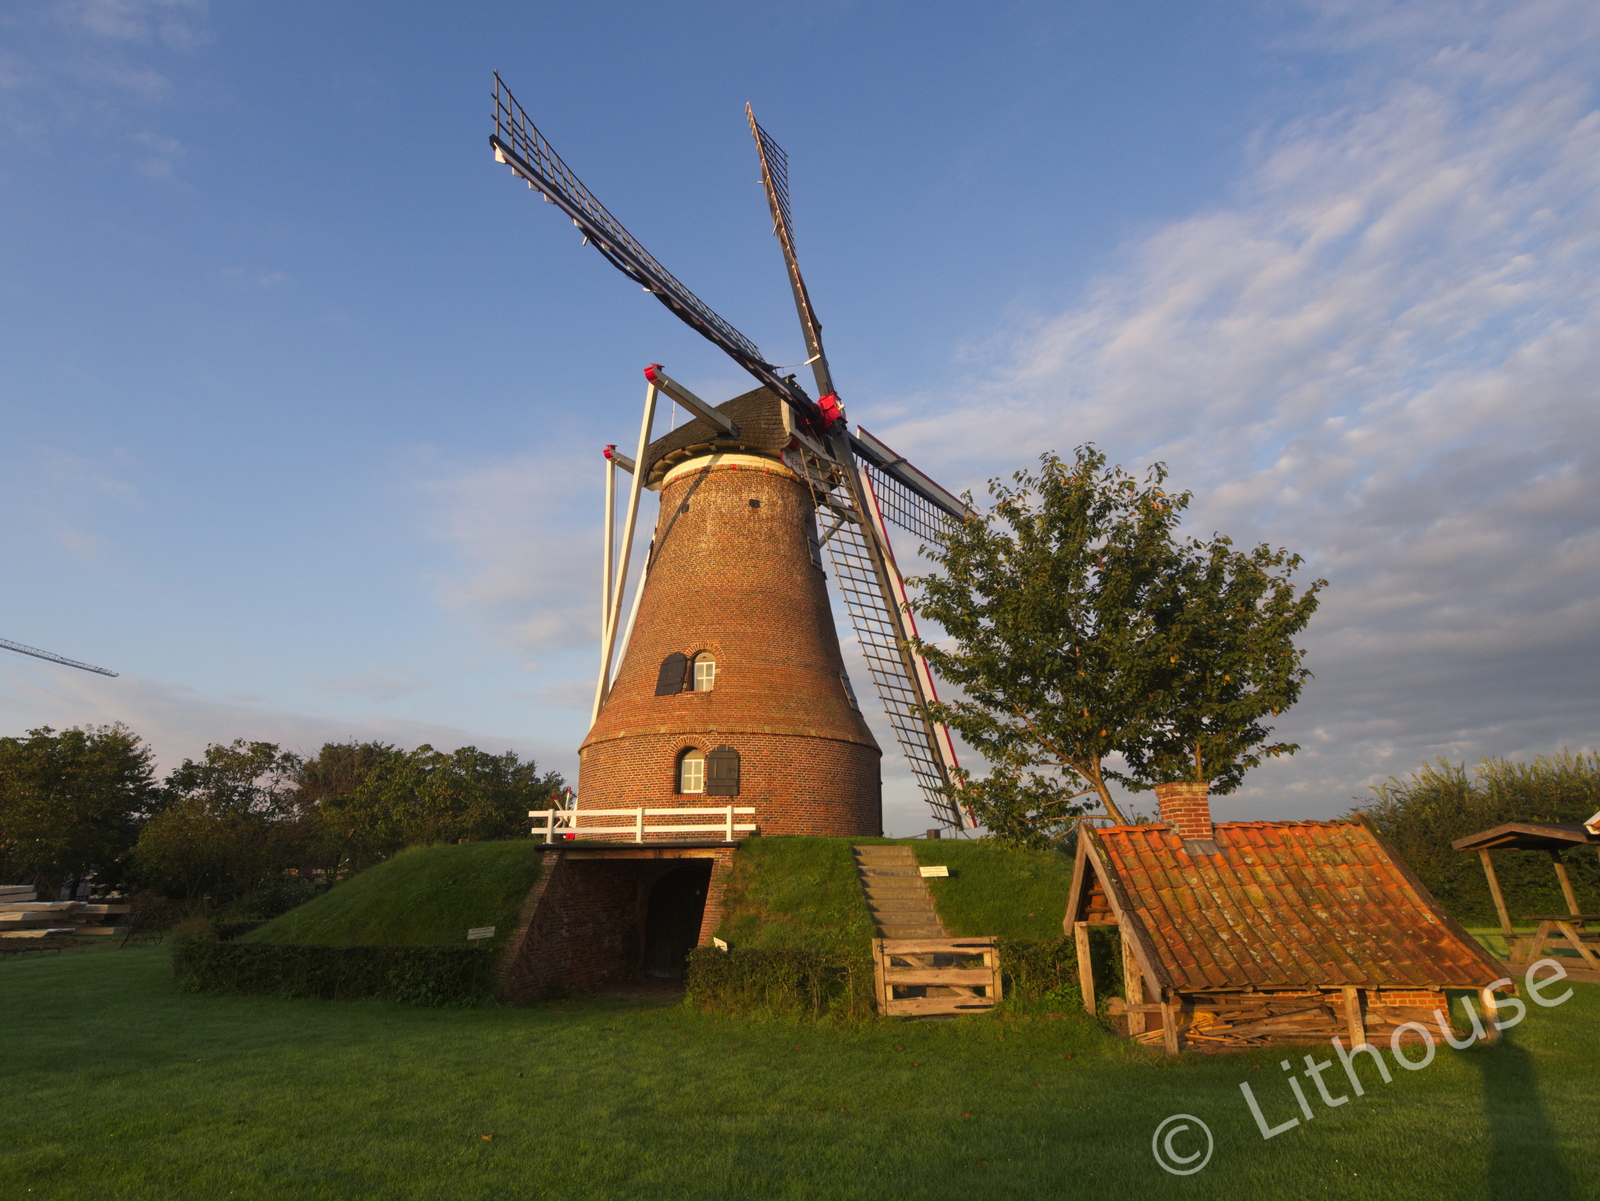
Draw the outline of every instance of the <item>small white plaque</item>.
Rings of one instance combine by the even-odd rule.
[[[949,877],[950,874],[948,866],[922,866],[920,869],[920,875],[925,878],[936,877]]]
[[[474,940],[491,938],[495,935],[496,926],[472,928],[467,931],[467,940]]]
[[[729,944],[722,939],[713,937],[712,942],[715,948],[725,952],[729,950]]]

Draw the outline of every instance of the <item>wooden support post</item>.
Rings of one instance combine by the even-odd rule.
[[[1180,999],[1175,994],[1164,996],[1161,1003],[1161,1016],[1163,1024],[1163,1044],[1165,1052],[1170,1055],[1177,1055],[1179,1050],[1178,1022],[1183,1007]]]
[[[1074,934],[1080,987],[1086,1010],[1091,1015],[1096,1013],[1095,989],[1090,951],[1089,926],[1086,921],[1074,922]]]
[[[1144,1012],[1133,1012],[1133,1007],[1144,1004],[1145,998],[1141,972],[1133,952],[1131,936],[1123,931],[1121,938],[1125,1001],[1129,1008],[1128,1017],[1129,1035],[1138,1035],[1146,1032],[1146,1018]]]
[[[1342,986],[1345,1014],[1350,1042],[1352,1049],[1365,1044],[1367,1040],[1362,1013],[1360,989],[1355,986]]]
[[[1549,850],[1555,872],[1560,883],[1564,897],[1568,906],[1568,913],[1575,915],[1581,913],[1566,867],[1559,851],[1555,850]]]
[[[1479,991],[1479,998],[1482,1003],[1484,1034],[1483,1042],[1490,1043],[1495,1042],[1502,1036],[1502,1032],[1495,1025],[1499,1011],[1498,999],[1492,990],[1484,989]]]
[[[883,1014],[887,1013],[887,1003],[889,999],[889,990],[886,983],[885,968],[884,939],[873,939],[874,982],[878,1013]]]
[[[1509,957],[1513,931],[1503,894],[1493,867],[1490,852],[1487,848],[1480,848],[1479,855],[1501,923],[1501,928],[1507,944],[1507,953]]]

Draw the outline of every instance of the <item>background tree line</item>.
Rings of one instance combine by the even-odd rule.
[[[409,752],[380,742],[327,743],[309,759],[263,741],[209,746],[200,760],[187,759],[162,780],[156,778],[152,751],[134,732],[119,724],[57,731],[47,727],[0,739],[0,882],[38,883],[57,890],[92,877],[99,889],[146,890],[198,907],[254,910],[259,917],[301,901],[317,884],[343,878],[412,845],[525,836],[528,810],[549,807],[565,781],[510,752],[497,756],[469,746],[445,753],[425,744]]]
[[[1357,806],[1395,847],[1432,893],[1456,916],[1497,922],[1493,900],[1477,855],[1452,849],[1454,840],[1513,821],[1581,823],[1600,811],[1600,755],[1563,752],[1524,763],[1488,757],[1472,768],[1442,760],[1411,775],[1373,787],[1373,799]],[[1530,851],[1494,851],[1494,865],[1512,918],[1568,911],[1548,853]],[[1562,854],[1583,912],[1600,912],[1600,857],[1595,846],[1576,846]]]

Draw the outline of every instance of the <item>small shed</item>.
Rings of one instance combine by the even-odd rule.
[[[1164,823],[1082,830],[1063,929],[1076,939],[1085,1006],[1094,1013],[1096,992],[1087,945],[1091,926],[1117,926],[1122,936],[1124,994],[1110,1005],[1127,1016],[1129,1037],[1162,1045],[1170,1052],[1324,1042],[1337,1034],[1357,1046],[1415,1020],[1434,1026],[1436,1011],[1447,1011],[1445,990],[1483,990],[1507,974],[1485,949],[1451,918],[1367,820],[1212,823],[1203,786],[1164,786],[1159,792]]]
[[[1576,846],[1594,846],[1600,854],[1600,813],[1585,823],[1510,822],[1454,841],[1451,846],[1460,851],[1477,851],[1492,895],[1513,967],[1538,960],[1552,940],[1563,940],[1575,950],[1584,967],[1574,977],[1600,982],[1600,935],[1588,929],[1586,923],[1600,923],[1600,914],[1582,914],[1562,853]],[[1497,850],[1527,850],[1548,852],[1569,911],[1565,914],[1523,915],[1522,920],[1540,923],[1534,935],[1517,937],[1490,854]]]

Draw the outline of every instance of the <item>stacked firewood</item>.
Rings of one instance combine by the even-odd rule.
[[[1276,996],[1269,994],[1218,996],[1205,995],[1188,998],[1178,1017],[1180,1041],[1184,1048],[1195,1051],[1235,1050],[1271,1046],[1324,1044],[1338,1036],[1348,1045],[1353,1039],[1342,993],[1324,993],[1319,996]],[[1436,1031],[1438,1021],[1432,1010],[1380,1004],[1362,1008],[1361,1027],[1367,1041],[1385,1041],[1405,1022],[1419,1022]],[[1159,1013],[1153,1015],[1152,1028],[1132,1037],[1142,1044],[1159,1045],[1164,1038]]]

